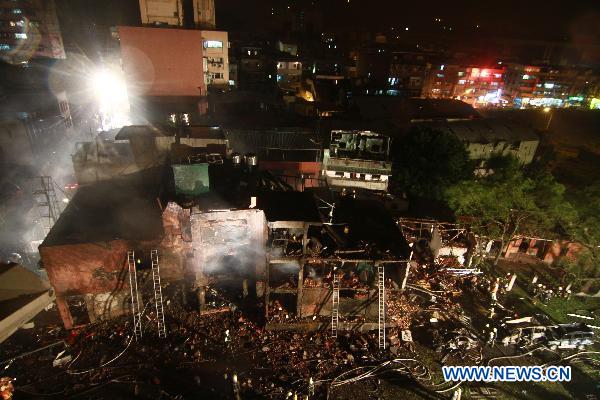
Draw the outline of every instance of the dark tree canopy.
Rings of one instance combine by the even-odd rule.
[[[401,139],[395,142],[393,149],[395,183],[403,190],[412,195],[426,198],[439,199],[443,198],[446,189],[461,181],[472,177],[474,168],[474,162],[470,160],[469,155],[463,143],[454,135],[439,131],[421,128],[413,130]]]
[[[565,187],[556,181],[552,175],[546,172],[540,172],[533,175],[527,175],[520,169],[516,160],[509,156],[498,156],[491,159],[489,165],[495,172],[488,176],[461,182],[449,188],[446,194],[450,206],[457,214],[474,218],[472,228],[476,234],[501,241],[502,248],[518,234],[539,237],[555,238],[559,236],[563,236],[576,218],[576,214],[570,204],[564,199]]]

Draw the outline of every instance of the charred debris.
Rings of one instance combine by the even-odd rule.
[[[393,218],[386,207],[385,195],[348,189],[333,192],[324,184],[298,191],[284,180],[260,168],[255,155],[186,153],[163,167],[154,166],[136,173],[81,186],[40,247],[41,258],[56,297],[56,307],[40,314],[26,336],[17,333],[2,347],[3,391],[24,397],[123,398],[324,398],[337,396],[363,398],[386,391],[386,381],[413,392],[448,399],[458,386],[443,382],[434,364],[485,364],[499,355],[516,354],[543,344],[561,330],[547,321],[520,320],[510,308],[500,303],[511,281],[490,279],[473,266],[474,239],[464,225],[417,219]]]

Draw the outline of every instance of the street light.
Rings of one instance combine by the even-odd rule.
[[[553,113],[551,108],[550,107],[546,107],[542,110],[546,113],[549,113],[549,117],[546,126],[546,131],[548,131],[550,127],[551,122],[553,117]]]

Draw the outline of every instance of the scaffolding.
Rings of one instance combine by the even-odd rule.
[[[384,264],[378,264],[377,267],[378,291],[378,343],[380,349],[385,349],[385,281]]]
[[[142,337],[141,312],[140,309],[140,296],[138,290],[137,280],[136,263],[135,255],[134,251],[127,251],[127,259],[128,265],[130,286],[131,296],[132,310],[134,333],[136,340],[140,340]]]
[[[41,176],[35,179],[33,194],[34,198],[35,199],[44,231],[44,235],[47,235],[51,228],[57,221],[61,211],[54,188],[54,182],[50,176]]]
[[[166,338],[166,330],[164,318],[164,313],[162,293],[160,275],[160,271],[158,257],[158,251],[155,249],[151,251],[152,273],[153,278],[154,294],[156,313],[158,333],[159,338]]]
[[[331,321],[332,337],[337,339],[337,334],[339,319],[339,296],[340,282],[340,278],[334,268],[333,274],[332,289],[332,304]]]

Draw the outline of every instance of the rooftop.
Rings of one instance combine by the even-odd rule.
[[[161,129],[154,126],[146,125],[132,125],[130,126],[126,126],[120,129],[115,138],[117,140],[127,140],[132,137],[141,136],[152,136],[157,137],[174,136],[177,131],[177,129],[173,127],[166,127]],[[200,139],[225,139],[223,131],[220,127],[199,125],[191,125],[183,127],[181,137]]]
[[[267,221],[292,221],[319,222],[321,221],[313,195],[309,192],[275,191],[263,191],[257,194],[257,208],[264,210]]]
[[[368,119],[397,119],[407,121],[434,119],[464,119],[481,118],[480,114],[471,106],[466,103],[457,100],[445,99],[436,99],[404,98],[389,96],[360,96],[353,99],[354,103],[359,110],[362,117]]]
[[[466,120],[453,120],[431,121],[415,122],[414,125],[418,127],[425,127],[450,133],[455,135],[462,140],[471,143],[491,143],[499,141],[504,141],[510,143],[516,143],[522,141],[539,141],[539,138],[533,129],[524,124],[512,120],[496,118],[484,118],[486,119]]]
[[[48,234],[40,247],[45,247],[107,241],[120,239],[131,240],[151,240],[160,238],[163,233],[162,226],[161,211],[158,200],[159,184],[157,178],[162,175],[160,169],[150,169],[143,172],[85,186],[81,186]]]

